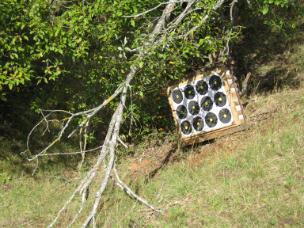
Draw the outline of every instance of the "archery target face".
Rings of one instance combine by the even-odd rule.
[[[204,132],[208,132],[228,126],[232,124],[233,118],[226,91],[225,92],[223,81],[218,74],[214,74],[191,82],[189,84],[177,87],[172,90],[170,95],[172,99],[172,106],[173,110],[176,114],[176,119],[182,136],[186,137],[196,135]]]

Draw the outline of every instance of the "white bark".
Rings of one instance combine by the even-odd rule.
[[[126,76],[125,80],[114,92],[114,93],[98,106],[88,110],[75,113],[62,110],[43,110],[43,119],[37,123],[29,134],[27,142],[29,152],[30,138],[34,130],[42,124],[46,123],[46,130],[49,130],[48,125],[51,120],[49,120],[51,115],[60,113],[69,116],[61,121],[63,125],[55,139],[45,148],[37,154],[29,158],[28,161],[37,160],[43,156],[47,156],[52,154],[47,153],[51,147],[61,140],[71,122],[76,118],[83,117],[84,119],[77,128],[72,131],[68,136],[68,138],[79,131],[80,135],[80,151],[72,153],[60,153],[60,155],[78,154],[82,155],[81,165],[83,161],[85,153],[100,149],[96,162],[81,181],[77,187],[58,212],[56,216],[48,227],[53,227],[58,221],[63,212],[66,210],[75,197],[80,196],[82,199],[79,209],[71,221],[70,226],[77,220],[83,209],[86,202],[86,195],[90,186],[95,180],[105,161],[108,157],[103,178],[95,194],[94,202],[90,211],[81,227],[88,227],[92,222],[95,226],[95,219],[97,215],[99,206],[104,192],[110,179],[111,173],[113,172],[116,185],[124,191],[131,197],[153,210],[161,213],[161,211],[136,194],[124,183],[120,179],[115,166],[115,152],[119,138],[120,127],[123,121],[123,112],[125,107],[128,90],[132,81],[139,70],[138,65],[132,65],[129,72]],[[153,30],[143,42],[141,47],[136,48],[138,51],[137,58],[140,62],[149,53],[150,49],[155,47],[164,41],[168,32],[174,30],[192,10],[192,8],[198,0],[178,1],[174,0],[170,0],[134,17],[141,16],[158,8],[162,5],[166,5]],[[86,140],[86,130],[89,125],[89,121],[101,110],[118,96],[120,100],[111,118],[108,128],[106,136],[103,142],[99,147],[92,149],[87,149]],[[170,15],[174,11],[176,3],[188,2],[186,8],[177,16],[173,20],[169,21]],[[199,25],[192,28],[189,32],[196,30],[201,25],[206,22],[209,15],[207,14]],[[219,0],[213,8],[213,11],[217,9],[223,4],[224,0]]]

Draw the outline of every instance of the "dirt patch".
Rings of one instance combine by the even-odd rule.
[[[169,143],[167,142],[160,146],[155,146],[157,145],[148,148],[144,150],[140,153],[135,153],[139,155],[133,158],[130,158],[128,167],[131,177],[135,178],[135,179],[139,176],[149,176],[150,173],[154,170],[161,165],[161,163],[165,160],[173,146],[173,143]]]
[[[12,189],[13,187],[13,185],[11,184],[2,184],[1,186],[0,184],[0,188],[4,190],[4,191],[8,191]]]

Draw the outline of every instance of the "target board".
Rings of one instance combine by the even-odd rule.
[[[227,71],[217,69],[206,74],[199,74],[189,80],[183,81],[177,85],[168,88],[168,97],[174,119],[182,140],[184,143],[188,144],[208,140],[243,129],[239,127],[245,123],[245,118],[239,96],[239,91],[235,82],[235,78]]]

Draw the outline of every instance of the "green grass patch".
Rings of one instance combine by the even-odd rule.
[[[292,225],[300,227],[304,225],[304,178],[304,136],[303,132],[304,126],[304,103],[301,95],[303,91],[294,92],[285,92],[262,99],[264,105],[268,103],[280,103],[281,107],[280,111],[271,119],[263,122],[245,136],[246,141],[240,141],[242,148],[230,153],[225,153],[225,149],[211,156],[206,157],[200,165],[194,165],[186,159],[163,169],[159,176],[147,184],[140,183],[140,194],[146,197],[165,211],[163,215],[151,218],[148,213],[142,212],[143,208],[134,202],[123,197],[121,192],[114,193],[122,200],[113,202],[113,206],[108,205],[101,213],[99,220],[100,224],[108,226],[116,225],[117,227],[136,224],[156,227],[211,226],[246,226],[275,226]]]
[[[249,110],[262,110],[266,108],[277,108],[277,112],[270,118],[261,122],[248,131],[229,138],[220,146],[211,144],[205,151],[201,152],[204,147],[196,147],[191,153],[189,149],[182,155],[184,159],[164,167],[156,177],[146,184],[142,177],[132,180],[125,165],[121,161],[120,172],[133,189],[153,203],[164,210],[163,215],[152,215],[145,207],[130,199],[123,193],[112,185],[108,187],[97,221],[98,226],[113,227],[137,226],[160,227],[187,227],[214,226],[218,227],[235,226],[243,227],[272,226],[304,226],[304,133],[304,94],[303,90],[285,91],[265,97],[258,97]],[[18,172],[14,174],[12,164],[2,160],[0,164],[0,227],[35,227],[46,226],[51,220],[75,187],[80,175],[74,170],[66,170],[60,165],[47,169],[41,169],[37,176],[33,177],[16,168]],[[60,226],[66,226],[77,209],[78,201],[72,205],[72,209],[67,211],[60,222]],[[202,160],[194,162],[187,158],[194,153],[198,156],[204,156]],[[212,149],[217,152],[204,157],[207,149]],[[237,142],[234,147],[230,147],[230,139]]]

